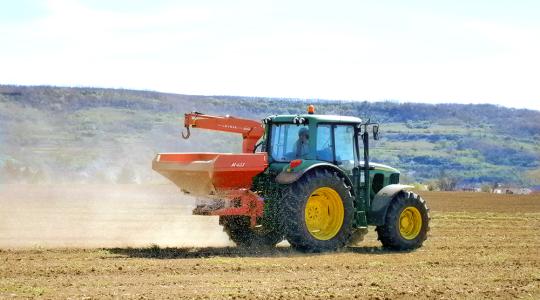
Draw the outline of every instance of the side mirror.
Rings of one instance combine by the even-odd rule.
[[[379,125],[373,125],[373,136],[374,140],[379,140]]]

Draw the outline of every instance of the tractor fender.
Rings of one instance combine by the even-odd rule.
[[[375,195],[373,200],[368,214],[370,223],[371,224],[379,226],[380,225],[384,225],[386,216],[387,210],[391,202],[395,197],[398,194],[408,189],[412,188],[414,187],[409,185],[395,184],[391,184],[384,187]]]
[[[306,173],[316,169],[325,169],[331,172],[335,172],[342,176],[349,187],[353,187],[352,182],[348,176],[340,169],[336,166],[329,163],[322,162],[320,163],[316,163],[298,171],[290,172],[285,169],[279,173],[276,177],[275,182],[282,184],[290,184],[295,182],[302,177]],[[355,194],[354,193],[351,188],[351,193]]]

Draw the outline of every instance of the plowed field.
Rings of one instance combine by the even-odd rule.
[[[109,298],[207,298],[259,298],[270,299],[311,298],[365,298],[369,299],[454,298],[515,298],[540,299],[540,196],[496,195],[481,193],[421,193],[432,210],[431,231],[424,247],[412,252],[402,253],[383,251],[372,229],[363,243],[337,253],[305,254],[292,251],[285,242],[274,250],[251,252],[235,248],[222,231],[215,218],[190,216],[193,200],[181,196],[175,188],[168,186],[66,186],[0,185],[0,298],[61,298],[84,299]]]

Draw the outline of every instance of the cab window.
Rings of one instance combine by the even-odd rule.
[[[336,125],[322,124],[317,126],[317,138],[316,145],[317,159],[327,161],[340,165],[351,170],[354,165],[355,159],[355,138],[354,127],[349,125]]]
[[[332,162],[334,161],[333,143],[332,132],[332,125],[317,125],[317,141],[316,145],[317,157],[318,160],[322,160]]]
[[[347,125],[338,125],[334,127],[335,153],[335,159],[338,165],[354,165],[355,158],[354,143],[354,130],[353,126]]]
[[[286,124],[272,124],[270,152],[271,150],[271,157],[276,161],[290,161],[294,159],[305,159],[309,154],[309,132],[308,127],[304,125]]]

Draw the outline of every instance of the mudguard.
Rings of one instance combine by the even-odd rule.
[[[395,184],[391,184],[382,188],[375,196],[372,202],[371,207],[368,214],[368,221],[370,225],[384,225],[386,215],[389,205],[396,195],[401,192],[408,189],[413,188],[413,186],[407,185]]]
[[[299,179],[306,173],[310,171],[315,169],[320,168],[326,169],[330,171],[336,172],[342,176],[348,185],[352,187],[353,185],[350,178],[340,169],[336,166],[332,164],[324,162],[317,162],[302,168],[301,166],[298,170],[291,170],[286,167],[276,176],[276,182],[282,184],[290,184],[295,182]],[[304,162],[309,164],[309,162],[305,161]]]

